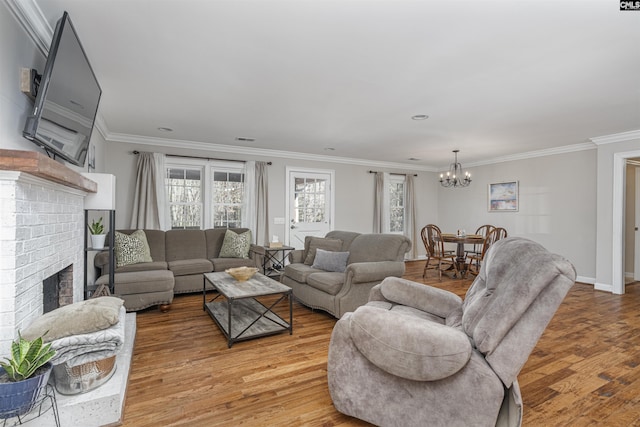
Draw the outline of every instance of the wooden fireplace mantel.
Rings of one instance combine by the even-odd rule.
[[[55,161],[40,153],[33,151],[14,150],[0,149],[0,170],[14,171],[23,172],[70,187],[92,193],[97,193],[97,183],[85,177],[79,173],[58,162]]]

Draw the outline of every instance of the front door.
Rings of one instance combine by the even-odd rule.
[[[287,216],[286,239],[289,245],[299,249],[303,249],[306,236],[315,236],[322,237],[333,228],[333,206],[334,200],[332,187],[334,171],[287,168],[288,181],[287,190]]]

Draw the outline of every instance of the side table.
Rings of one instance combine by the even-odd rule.
[[[260,248],[264,250],[262,266],[262,272],[264,275],[272,278],[280,276],[286,262],[286,258],[291,251],[295,250],[295,248],[290,246],[273,247],[263,246]]]

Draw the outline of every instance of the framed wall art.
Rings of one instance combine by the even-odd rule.
[[[508,181],[510,182],[493,183],[488,185],[488,212],[517,212],[519,209],[519,202],[518,181]]]

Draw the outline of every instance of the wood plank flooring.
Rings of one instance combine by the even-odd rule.
[[[138,313],[136,340],[123,419],[123,426],[369,426],[364,422],[341,414],[334,409],[328,392],[326,374],[327,352],[330,335],[336,319],[320,311],[314,311],[294,302],[294,331],[292,337],[288,333],[237,343],[229,350],[223,336],[211,319],[202,309],[202,295],[176,295],[170,312],[164,314],[152,308]],[[519,376],[523,396],[525,426],[640,426],[640,283],[627,285],[627,295],[618,296],[596,291],[589,285],[575,284],[548,327]],[[447,289],[463,297],[471,281],[444,278],[440,283],[432,271],[426,281],[421,278],[424,262],[409,262],[405,278]],[[282,315],[288,314],[288,304],[282,304],[277,311]]]

